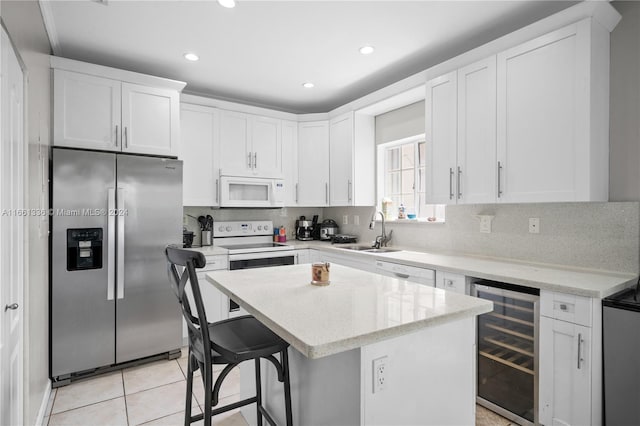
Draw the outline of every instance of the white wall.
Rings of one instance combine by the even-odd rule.
[[[34,1],[2,1],[1,11],[2,19],[27,68],[26,75],[28,83],[26,95],[27,111],[26,120],[28,144],[28,208],[48,208],[48,147],[50,143],[50,73],[48,56],[50,49],[38,3]],[[25,276],[25,311],[24,410],[24,424],[35,424],[48,383],[48,330],[49,326],[48,315],[48,222],[37,217],[30,217],[28,224],[28,272]]]
[[[422,101],[376,116],[375,123],[375,138],[376,144],[379,144],[402,139],[424,133],[425,131],[425,102]]]

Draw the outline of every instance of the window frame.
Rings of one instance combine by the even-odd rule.
[[[428,205],[421,204],[418,190],[419,186],[419,171],[420,167],[419,158],[419,143],[425,143],[425,156],[426,154],[426,142],[425,133],[379,144],[378,143],[376,149],[377,161],[376,168],[377,192],[376,197],[378,206],[382,206],[382,199],[385,195],[386,181],[387,172],[385,163],[387,150],[399,147],[403,145],[413,144],[414,148],[414,185],[413,190],[415,215],[419,219],[426,219],[426,214],[429,209],[424,208]],[[399,206],[394,205],[392,211],[388,212],[389,218],[397,218],[397,209]],[[423,186],[426,185],[426,157],[424,168],[425,170]]]

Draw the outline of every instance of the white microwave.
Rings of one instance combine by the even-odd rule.
[[[269,208],[280,207],[284,207],[285,189],[284,180],[280,179],[227,176],[220,176],[220,207],[265,207]]]

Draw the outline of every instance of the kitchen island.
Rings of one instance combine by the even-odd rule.
[[[474,424],[475,418],[475,317],[492,309],[490,302],[338,265],[331,265],[329,286],[314,286],[310,284],[311,276],[310,265],[296,265],[235,271],[216,271],[207,274],[207,280],[289,343],[294,423],[302,425],[358,425],[419,424],[423,425]],[[283,418],[283,390],[272,368],[264,367],[265,404],[280,424]],[[253,364],[245,363],[241,368],[241,397],[254,395]],[[242,412],[250,423],[255,423],[255,408],[249,406]]]

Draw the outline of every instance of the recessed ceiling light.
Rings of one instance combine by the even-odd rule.
[[[226,8],[234,8],[236,4],[235,1],[236,0],[218,0],[218,3],[222,6]]]
[[[314,83],[310,82],[306,82],[301,85],[305,88],[311,88],[315,87]]]
[[[193,53],[185,53],[184,56],[185,59],[189,61],[197,61],[199,60],[199,56],[197,54]]]
[[[364,55],[368,55],[374,52],[374,47],[369,45],[365,45],[359,49],[360,53]]]

